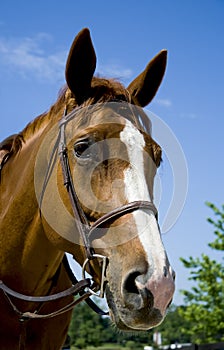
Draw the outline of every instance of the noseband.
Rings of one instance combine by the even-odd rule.
[[[66,108],[59,124],[59,134],[51,155],[44,181],[40,199],[40,210],[46,188],[52,169],[52,165],[56,150],[58,151],[64,180],[64,185],[68,192],[79,235],[81,237],[86,253],[86,259],[83,264],[82,271],[83,280],[77,281],[70,268],[65,257],[63,262],[73,286],[62,292],[45,296],[28,296],[17,292],[7,287],[0,279],[0,290],[2,290],[7,300],[19,318],[21,322],[31,319],[44,319],[54,317],[70,310],[84,299],[93,310],[102,315],[108,314],[96,306],[88,296],[94,295],[103,298],[106,279],[105,276],[108,259],[106,256],[100,255],[95,253],[91,243],[97,230],[98,229],[110,226],[111,222],[122,216],[133,212],[137,210],[148,210],[152,212],[157,220],[157,210],[152,202],[139,200],[128,203],[116,208],[102,216],[91,225],[81,205],[74,187],[69,164],[66,143],[65,132],[65,128],[68,121],[74,118],[77,113],[82,107],[76,107],[73,111],[68,114]],[[80,297],[64,307],[49,314],[40,315],[39,312],[44,302],[48,302],[72,295],[80,294]],[[91,279],[86,277],[86,269],[89,262],[95,259],[101,264],[101,278],[100,285],[97,285],[95,281],[91,281]],[[12,297],[29,302],[39,302],[39,308],[34,312],[22,312],[18,310],[11,298]]]

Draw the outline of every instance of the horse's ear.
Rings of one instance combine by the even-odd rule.
[[[131,95],[134,103],[139,106],[144,107],[152,100],[156,93],[160,85],[165,72],[167,57],[167,50],[162,50],[150,61],[144,71],[135,79],[132,82],[127,88]]]
[[[70,89],[74,95],[79,105],[88,97],[91,86],[91,82],[96,66],[96,57],[94,48],[91,39],[89,30],[85,27],[76,37],[74,40],[69,53],[66,65],[66,69],[65,73],[67,84]]]

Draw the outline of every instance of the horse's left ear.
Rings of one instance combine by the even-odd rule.
[[[85,28],[76,36],[74,40],[69,53],[66,65],[66,69],[65,73],[67,84],[70,89],[73,93],[79,105],[88,97],[91,86],[91,83],[96,66],[96,56],[94,48],[91,39],[89,29]]]
[[[135,79],[132,82],[127,89],[130,93],[132,97],[134,103],[139,106],[144,107],[152,100],[156,93],[160,85],[165,72],[167,57],[167,50],[162,50],[150,61],[144,71]]]

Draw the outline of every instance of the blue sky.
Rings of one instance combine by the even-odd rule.
[[[223,182],[224,164],[222,156],[223,150],[223,134],[224,126],[223,99],[224,71],[223,67],[224,47],[224,0],[154,1],[124,1],[116,0],[112,2],[100,1],[54,1],[46,0],[32,1],[24,0],[16,1],[8,0],[0,2],[0,94],[1,118],[0,139],[19,131],[32,119],[37,115],[48,109],[55,100],[60,87],[64,84],[64,67],[69,48],[76,34],[84,27],[90,28],[98,59],[97,72],[112,77],[120,78],[123,83],[127,84],[141,72],[151,58],[160,50],[164,48],[168,49],[168,65],[164,81],[155,99],[148,108],[165,122],[175,134],[181,145],[186,158],[189,178],[189,186],[184,209],[177,222],[163,237],[170,259],[177,273],[177,289],[189,288],[188,271],[182,267],[178,257],[198,256],[203,252],[208,253],[215,259],[219,259],[221,255],[210,250],[206,245],[213,239],[212,228],[205,220],[212,212],[204,205],[206,200],[213,202],[219,206],[223,203]],[[163,193],[170,190],[168,166],[165,161],[160,172],[163,183]],[[182,300],[177,291],[174,301],[179,304]]]

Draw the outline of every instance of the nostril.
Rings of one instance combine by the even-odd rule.
[[[166,277],[168,273],[167,267],[165,266],[164,265],[163,270],[164,277]]]
[[[176,274],[174,270],[172,270],[172,276],[174,282],[176,278]]]
[[[124,282],[123,287],[123,295],[125,299],[125,304],[129,307],[127,308],[132,309],[139,310],[145,308],[151,308],[153,303],[153,297],[150,291],[139,281],[137,280],[139,279],[141,280],[144,275],[143,276],[141,272],[133,272],[129,274]]]
[[[170,276],[173,280],[174,282],[175,280],[176,274],[174,270],[170,267],[169,266],[169,270],[165,265],[163,268],[163,273],[164,277],[166,277]]]
[[[124,283],[124,290],[129,293],[135,294],[139,294],[139,291],[136,285],[135,281],[138,276],[142,274],[139,272],[132,272],[134,273],[130,273],[126,279]]]

